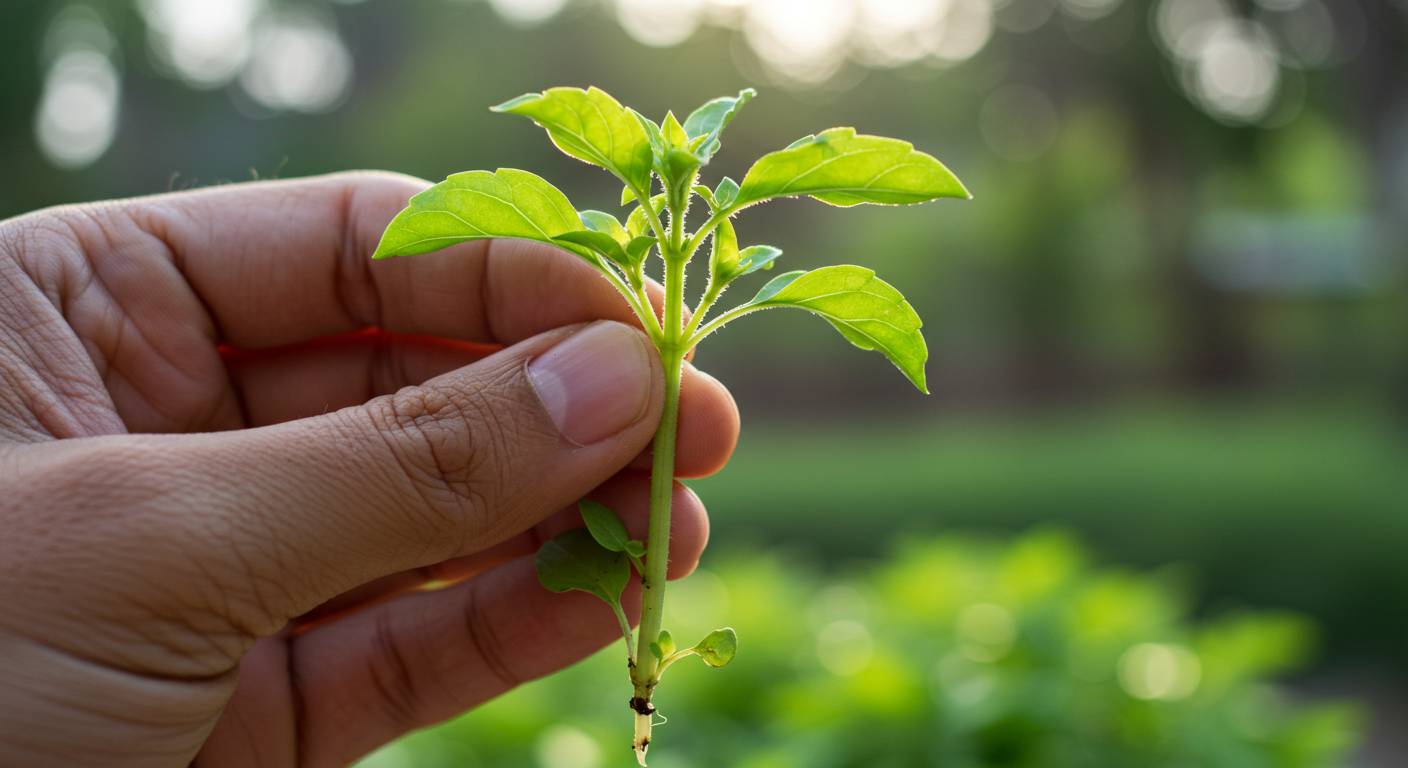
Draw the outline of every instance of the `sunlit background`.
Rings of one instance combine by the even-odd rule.
[[[734,467],[697,485],[716,522],[704,571],[679,587],[671,626],[690,631],[733,622],[743,639],[737,670],[682,670],[664,690],[659,766],[1401,766],[1408,748],[1408,360],[1408,1],[1394,0],[200,0],[68,2],[9,2],[0,31],[4,217],[47,205],[370,166],[437,178],[458,170],[516,165],[558,181],[580,208],[612,206],[618,193],[607,176],[557,154],[535,127],[485,107],[551,85],[598,85],[649,114],[686,113],[703,100],[753,84],[762,92],[731,128],[708,176],[741,175],[752,157],[833,124],[909,139],[947,162],[977,198],[910,209],[835,209],[796,200],[741,218],[740,237],[783,247],[789,269],[842,261],[867,264],[904,289],[927,322],[933,397],[919,397],[879,356],[858,354],[812,318],[780,316],[740,325],[712,339],[698,360],[736,390],[746,427]],[[625,710],[600,706],[626,697],[615,651],[455,723],[379,752],[368,764],[589,768],[625,764]]]

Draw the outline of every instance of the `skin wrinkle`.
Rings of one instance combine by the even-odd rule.
[[[374,428],[383,440],[421,502],[419,512],[428,519],[435,517],[433,530],[450,532],[459,527],[467,539],[469,530],[478,527],[469,521],[481,520],[488,512],[471,500],[477,485],[470,478],[457,483],[448,472],[451,468],[440,463],[435,446],[437,437],[455,434],[452,426],[447,430],[438,423],[447,409],[454,410],[449,418],[463,418],[463,412],[451,398],[431,387],[408,387],[395,394],[375,401],[381,407],[369,407]],[[485,449],[474,429],[461,430],[464,445],[457,448],[466,458],[465,467],[474,465],[473,457]],[[443,509],[440,499],[444,495],[457,506],[451,520],[445,513],[434,511]],[[415,457],[419,454],[430,458],[429,466]]]
[[[200,628],[200,636],[207,639],[210,649],[218,655],[222,654],[232,663],[237,662],[239,658],[249,647],[248,638],[257,636],[250,633],[246,627],[242,627],[229,590],[206,588],[203,592],[214,594],[215,599],[209,602],[218,603],[217,617],[231,617],[227,619],[220,618],[220,623],[228,624],[228,629],[223,630],[216,628]],[[206,584],[213,585],[220,583],[219,575],[205,562],[204,558],[191,558],[190,562],[203,577]],[[230,638],[234,641],[228,649],[221,641],[222,638]]]
[[[342,186],[336,207],[337,222],[336,229],[341,233],[342,249],[338,258],[332,259],[333,283],[341,310],[353,326],[384,326],[383,300],[376,282],[371,277],[371,261],[364,256],[372,251],[362,249],[354,214],[357,191],[357,185],[347,183]]]
[[[405,477],[396,461],[383,461],[395,449],[381,441],[366,441],[368,429],[376,431],[376,425],[372,423],[366,408],[357,408],[331,414],[331,418],[323,424],[332,433],[328,439],[328,443],[362,447],[362,453],[366,456],[350,454],[333,454],[327,459],[341,462],[341,466],[329,467],[328,471],[335,476],[375,473],[380,476],[381,482],[371,483],[372,487],[392,491],[404,487]],[[385,509],[397,506],[398,496],[391,498],[374,500],[374,507]],[[333,500],[344,507],[353,500],[344,496]],[[338,488],[337,493],[351,493]],[[383,454],[382,447],[388,452]]]
[[[174,356],[168,344],[148,337],[133,311],[131,300],[144,298],[144,293],[132,298],[114,289],[112,281],[124,270],[167,263],[171,272],[162,275],[162,287],[179,286],[179,293],[171,298],[185,306],[198,309],[198,321],[194,325],[211,349],[221,333],[210,309],[197,293],[189,288],[183,277],[182,258],[170,237],[171,228],[179,225],[182,214],[170,211],[158,201],[123,209],[112,206],[73,206],[62,220],[70,229],[72,238],[86,256],[95,281],[117,316],[116,336],[103,351],[109,365],[108,378],[115,372],[131,383],[131,392],[173,432],[220,423],[216,416],[228,402],[225,393],[228,383],[205,396],[204,411],[183,421],[177,414],[190,409],[187,404],[154,397],[123,371],[124,353],[128,345],[135,343],[155,354],[167,373],[177,376],[184,384],[178,391],[200,393],[205,390],[203,377],[186,364],[188,358]],[[131,263],[120,254],[133,253],[156,253],[160,258]],[[114,327],[112,322],[100,323],[96,327]],[[147,311],[166,311],[164,306],[155,310],[147,307]],[[104,339],[94,338],[95,343],[104,344]],[[100,258],[91,254],[107,254]]]
[[[479,461],[481,465],[472,468],[472,475],[479,476],[492,472],[495,483],[485,492],[502,501],[500,512],[483,533],[486,538],[494,540],[505,538],[520,526],[523,515],[513,493],[508,492],[513,476],[546,477],[551,470],[547,467],[530,467],[522,460],[491,462],[491,457],[510,456],[524,452],[514,450],[512,445],[558,443],[564,440],[535,399],[531,406],[519,401],[503,401],[498,408],[491,401],[484,409],[483,417],[489,428],[486,434],[497,443],[492,451],[470,459]],[[479,396],[492,399],[494,391],[523,391],[526,387],[526,360],[519,365],[497,371]]]
[[[479,580],[469,582],[463,613],[464,622],[472,647],[482,662],[484,667],[494,678],[496,683],[504,690],[511,690],[525,681],[513,672],[503,659],[502,644],[494,630],[491,622],[486,621],[481,606],[482,599],[481,594],[483,582]]]
[[[298,652],[304,646],[299,643],[299,634],[286,632],[281,636],[286,657],[286,672],[293,716],[293,742],[291,746],[294,759],[291,765],[308,765],[307,753],[309,713],[305,691],[307,680],[301,663],[302,655]]]
[[[90,385],[83,373],[93,370],[81,354],[73,354],[71,337],[50,308],[55,305],[53,296],[63,291],[37,282],[10,249],[0,265],[4,283],[0,290],[0,312],[5,318],[7,348],[4,357],[17,356],[18,364],[5,364],[6,392],[20,392],[19,412],[36,428],[32,434],[14,436],[28,441],[78,432],[90,408],[99,415],[110,408],[110,399]],[[35,233],[44,227],[19,225],[0,230],[0,235],[17,232],[28,241],[38,237]],[[50,267],[36,271],[47,276],[50,283],[63,280],[68,270]],[[31,289],[39,298],[25,301],[26,289]],[[0,237],[5,248],[13,249],[7,238]],[[28,371],[29,375],[16,376],[12,371]],[[45,309],[36,312],[31,303],[37,303]]]
[[[298,583],[291,581],[293,574],[310,573],[309,569],[293,566],[296,561],[319,560],[317,554],[294,551],[292,542],[302,537],[287,528],[298,519],[282,516],[277,510],[297,508],[306,502],[296,492],[308,479],[299,475],[299,468],[274,464],[269,470],[289,477],[271,477],[266,473],[261,474],[262,481],[250,497],[258,499],[259,513],[242,516],[227,522],[232,526],[241,526],[225,536],[232,542],[256,543],[272,566],[261,570],[236,547],[224,548],[232,555],[241,557],[246,570],[262,572],[261,582],[271,585],[275,593],[283,594],[283,602],[272,599],[266,590],[255,595],[253,602],[261,609],[247,619],[249,632],[255,636],[270,636],[293,617],[313,607],[306,599],[298,599],[295,594],[317,594],[335,583],[355,584],[356,578],[344,568],[323,568],[316,571],[325,575],[326,583],[316,583],[309,577],[301,576]],[[354,499],[329,499],[338,508],[352,508]],[[256,446],[259,452],[274,451],[276,446]],[[368,531],[367,536],[376,536],[378,531]]]
[[[416,716],[421,706],[421,698],[417,692],[417,685],[409,664],[398,639],[399,634],[391,623],[391,613],[382,611],[376,617],[370,641],[371,649],[366,658],[369,677],[378,695],[375,700],[381,706],[390,722],[399,729],[410,730],[417,721]]]

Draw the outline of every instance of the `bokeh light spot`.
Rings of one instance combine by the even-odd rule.
[[[1195,692],[1201,680],[1201,665],[1196,655],[1183,646],[1173,644],[1143,643],[1132,647],[1123,654],[1118,663],[1117,675],[1121,686],[1128,694],[1138,699],[1174,701],[1186,698]]]
[[[991,38],[994,26],[993,7],[990,0],[947,0],[942,9],[940,21],[931,40],[930,54],[941,63],[955,64],[970,59],[982,50]]]
[[[744,22],[744,34],[751,49],[772,70],[787,80],[803,84],[821,84],[836,73],[844,63],[846,50],[855,19],[855,7],[850,0],[775,0],[752,4]]]
[[[592,737],[578,728],[562,725],[557,725],[546,729],[538,739],[535,750],[538,764],[543,768],[598,768],[602,763],[601,749]]]
[[[115,136],[119,106],[119,81],[116,69],[106,56],[95,50],[75,49],[59,55],[47,72],[35,120],[36,139],[43,154],[52,164],[65,169],[81,169],[97,160],[110,146]]]
[[[506,21],[519,26],[533,26],[544,22],[555,16],[565,7],[567,0],[488,0],[492,8]]]
[[[1248,22],[1226,21],[1216,25],[1204,41],[1196,60],[1194,80],[1200,101],[1213,113],[1234,120],[1252,122],[1266,114],[1272,106],[1280,79],[1280,70],[1276,52],[1262,27]]]
[[[1069,16],[1084,20],[1093,20],[1105,17],[1118,8],[1123,0],[1061,0],[1062,10]]]
[[[241,86],[258,103],[270,109],[309,112],[325,111],[337,105],[349,86],[352,69],[351,55],[329,23],[314,15],[292,11],[284,11],[261,18],[254,35],[251,57],[240,79]]]
[[[869,665],[874,655],[874,641],[868,628],[859,622],[851,620],[838,620],[827,625],[817,634],[816,651],[820,665],[836,676],[851,676],[859,673]]]
[[[703,0],[616,0],[617,17],[623,28],[631,37],[644,44],[659,47],[668,47],[684,42],[699,28],[703,7]]]
[[[92,7],[85,5],[71,5],[63,8],[51,21],[45,33],[41,50],[44,63],[51,64],[65,53],[77,50],[90,50],[110,58],[115,54],[116,43],[105,18]]]
[[[150,49],[158,64],[194,88],[214,88],[226,84],[238,75],[249,56],[254,22],[263,6],[262,0],[139,0],[138,8],[148,26]]]

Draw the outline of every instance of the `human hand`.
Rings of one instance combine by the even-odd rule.
[[[571,504],[587,494],[618,510],[641,538],[648,504],[645,450],[659,417],[663,386],[659,362],[615,291],[572,255],[510,240],[467,244],[436,255],[373,264],[368,260],[383,226],[424,183],[383,174],[348,174],[297,181],[266,182],[41,212],[0,223],[0,719],[0,763],[31,765],[342,765],[409,730],[440,721],[620,639],[615,621],[585,594],[551,594],[538,586],[530,559],[538,542],[580,523]],[[733,400],[719,382],[689,367],[682,394],[678,475],[699,476],[718,470],[733,450],[739,424]],[[675,493],[671,575],[692,570],[708,536],[700,500],[681,486]],[[415,590],[427,582],[461,581],[438,591]]]

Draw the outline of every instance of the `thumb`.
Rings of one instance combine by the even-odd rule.
[[[205,497],[223,500],[211,513],[232,539],[213,548],[233,550],[238,560],[232,570],[244,582],[277,587],[258,599],[271,628],[352,587],[378,577],[476,551],[517,534],[583,496],[627,465],[650,442],[662,407],[664,374],[644,334],[621,323],[605,321],[542,334],[469,366],[356,407],[271,427],[181,438],[181,468],[224,490]]]

